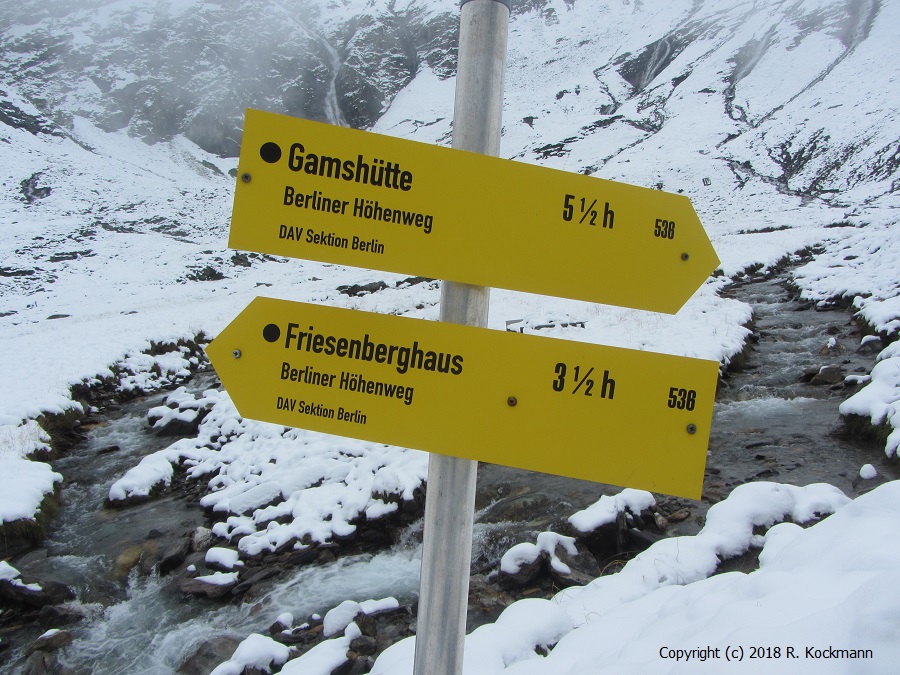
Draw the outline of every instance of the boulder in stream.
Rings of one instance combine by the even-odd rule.
[[[188,537],[182,537],[168,545],[162,552],[160,556],[158,569],[161,575],[165,575],[181,566],[186,559],[188,554],[191,550],[192,540]]]
[[[208,675],[216,666],[229,659],[237,647],[241,642],[241,638],[235,635],[219,635],[203,642],[182,662],[176,671],[178,675]]]
[[[212,545],[213,541],[213,533],[209,528],[198,526],[192,535],[191,540],[191,550],[195,552],[204,551]]]
[[[230,596],[232,590],[238,583],[238,572],[227,573],[216,572],[212,574],[198,577],[188,577],[181,579],[178,583],[180,590],[186,594],[204,597],[212,599]]]
[[[41,627],[48,629],[57,628],[61,626],[68,625],[78,622],[84,619],[86,615],[85,610],[78,604],[70,604],[66,603],[57,605],[47,605],[41,608],[38,618],[38,622]]]
[[[74,675],[75,671],[61,664],[57,656],[54,652],[36,651],[29,655],[21,672],[24,675]]]
[[[28,648],[26,652],[29,655],[37,651],[46,652],[50,652],[55,651],[67,646],[72,643],[73,637],[72,633],[66,630],[52,629],[46,632],[42,635],[33,643]]]
[[[817,373],[813,375],[809,382],[812,385],[828,385],[837,384],[843,381],[844,377],[843,369],[838,365],[830,364],[821,367]]]
[[[46,581],[40,582],[22,577],[18,570],[5,562],[0,562],[0,597],[15,604],[38,608],[50,605],[56,605],[74,599],[75,595],[72,589],[66,585],[55,581]]]

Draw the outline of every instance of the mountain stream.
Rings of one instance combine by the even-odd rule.
[[[141,570],[141,554],[149,547],[161,547],[207,523],[195,499],[176,490],[142,504],[116,510],[103,506],[111,483],[150,452],[166,447],[173,440],[148,433],[146,411],[162,402],[166,394],[161,392],[102,412],[90,421],[88,439],[53,465],[66,479],[61,493],[62,509],[43,545],[9,561],[26,576],[63,582],[74,589],[85,619],[69,626],[75,641],[60,652],[60,660],[79,674],[203,672],[183,665],[202,643],[210,647],[206,665],[226,660],[240,640],[252,632],[264,632],[280,613],[291,612],[297,619],[324,612],[346,599],[362,600],[395,596],[402,604],[413,602],[418,590],[421,526],[414,524],[402,542],[375,554],[339,556],[336,562],[296,567],[296,573],[265,583],[249,602],[226,602],[189,598],[179,591],[174,574],[161,577],[151,569]],[[875,356],[857,351],[861,335],[844,309],[819,310],[789,297],[783,276],[734,283],[726,293],[754,306],[754,336],[741,368],[723,378],[718,394],[702,501],[657,497],[665,513],[688,509],[689,516],[672,523],[667,534],[696,534],[710,505],[724,498],[733,486],[753,480],[772,480],[800,485],[828,481],[852,497],[882,481],[900,477],[897,464],[888,461],[879,445],[847,436],[838,413],[838,403],[854,391],[840,380],[832,385],[801,382],[824,365],[839,365],[843,375],[867,375]],[[480,465],[473,571],[496,569],[503,552],[516,543],[535,540],[537,533],[559,527],[566,517],[620,488],[491,465]],[[5,655],[6,665],[22,666],[27,646],[45,630],[33,624],[0,624],[0,632],[13,646]],[[216,384],[213,372],[195,374],[190,386],[199,392]],[[859,468],[872,463],[880,475],[874,482],[859,479]]]

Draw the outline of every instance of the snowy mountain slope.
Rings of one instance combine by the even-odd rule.
[[[897,162],[895,106],[889,104],[899,69],[891,56],[897,5],[876,0],[645,2],[585,0],[534,0],[513,3],[504,155],[700,194],[703,177],[737,187],[762,183],[781,193],[854,207],[889,195]],[[257,0],[248,3],[136,0],[54,3],[32,0],[8,6],[2,15],[1,74],[47,116],[67,126],[74,116],[86,117],[105,130],[123,129],[152,143],[182,134],[213,153],[236,155],[245,106],[363,127],[373,126],[403,87],[428,70],[446,80],[455,70],[456,2],[449,0],[347,0],[322,3]],[[675,161],[671,153],[675,139],[684,139],[693,156]],[[447,116],[431,136],[449,139]],[[396,133],[414,133],[414,120]]]
[[[782,197],[782,204],[826,204],[850,213],[873,204],[896,206],[897,126],[896,98],[898,67],[891,57],[891,37],[900,18],[896,4],[869,2],[743,2],[737,1],[650,3],[548,2],[541,16],[534,11],[512,18],[503,155],[573,170],[689,194],[707,218],[730,210],[730,221],[746,228],[733,214]],[[435,140],[448,138],[450,121],[409,115],[382,128]],[[718,217],[711,226],[730,227]],[[703,183],[726,188],[724,195]]]

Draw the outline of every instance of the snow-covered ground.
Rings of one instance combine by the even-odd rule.
[[[646,186],[658,185],[689,195],[721,259],[721,275],[709,279],[677,314],[671,316],[501,290],[492,291],[490,329],[555,323],[541,335],[727,361],[743,346],[750,308],[716,294],[732,275],[754,265],[769,266],[813,245],[822,251],[792,273],[804,296],[819,302],[845,296],[877,331],[894,338],[900,326],[900,242],[896,191],[878,148],[897,136],[900,102],[893,36],[899,21],[897,3],[880,3],[866,42],[843,57],[848,38],[794,31],[757,62],[760,66],[734,85],[743,117],[711,103],[706,89],[722,91],[723,76],[704,55],[732,40],[734,50],[766,35],[767,25],[752,22],[694,43],[617,113],[640,119],[657,98],[665,98],[667,121],[655,135],[620,121],[589,132],[599,107],[623,96],[627,84],[610,76],[601,92],[596,64],[636,51],[664,33],[691,3],[670,3],[632,29],[633,44],[609,39],[627,17],[610,3],[608,21],[597,21],[597,3],[554,2],[557,23],[522,16],[512,23],[503,156]],[[70,138],[0,127],[0,520],[28,519],[63,477],[26,456],[43,452],[49,440],[36,418],[79,408],[71,387],[115,376],[124,388],[151,386],[195,366],[183,352],[147,355],[150,345],[217,333],[257,295],[436,320],[440,293],[436,284],[396,285],[404,276],[237,252],[226,247],[236,161],[208,155],[184,140],[149,146],[123,132],[107,133],[76,117]],[[616,575],[545,601],[522,601],[468,639],[466,673],[703,672],[890,673],[900,659],[900,599],[897,574],[900,489],[891,483],[851,502],[828,488],[757,484],[734,492],[698,537],[660,542]],[[306,537],[318,542],[347,533],[348,523],[361,513],[382,514],[395,507],[384,495],[406,496],[425,478],[426,454],[242,420],[224,393],[209,396],[201,435],[147,458],[113,487],[116,494],[143,494],[171,476],[173,462],[187,461],[195,474],[215,476],[207,504],[224,515],[217,532],[247,554]],[[739,168],[749,155],[764,173],[774,137],[797,144],[821,127],[835,140],[861,138],[872,145],[870,179],[848,174],[845,190],[809,199]],[[448,142],[454,85],[423,67],[373,130],[429,142]],[[869,384],[840,408],[889,426],[886,454],[895,455],[900,445],[900,350],[896,342],[882,352]],[[326,673],[353,636],[352,623],[343,636],[286,665],[282,672]],[[711,576],[718,553],[762,546],[760,571]],[[811,86],[779,91],[779,69],[786,60],[797,64],[828,61],[828,70],[793,73]],[[408,640],[380,657],[375,673],[409,673],[412,647]],[[356,298],[343,295],[337,287],[383,280],[389,288]],[[563,48],[585,41],[609,46],[580,60]],[[284,653],[255,637],[239,658],[271,650],[277,663]],[[3,101],[35,117],[40,113],[10,90]],[[834,658],[829,649],[872,650],[873,658]],[[730,16],[747,4],[734,0],[705,6]],[[833,510],[836,514],[805,530],[793,524]],[[566,152],[542,155],[532,149],[565,140]],[[788,515],[793,520],[756,535],[753,526],[768,527]],[[305,458],[284,472],[284,456]],[[828,96],[848,110],[829,113]],[[533,650],[559,642],[546,658]],[[792,179],[807,186],[815,182],[802,172]],[[805,2],[811,17],[822,2]]]
[[[894,673],[900,653],[895,567],[900,548],[895,538],[883,536],[899,527],[900,486],[894,480],[852,501],[831,485],[817,484],[801,487],[764,482],[742,485],[709,511],[705,527],[695,536],[664,539],[637,556],[616,574],[602,577],[586,586],[565,589],[551,599],[522,599],[507,607],[496,622],[478,628],[466,637],[464,674],[569,675],[584,673],[783,673],[787,674],[852,673]],[[246,665],[266,668],[283,664],[282,673],[327,674],[344,663],[349,644],[361,634],[353,619],[368,604],[391,603],[387,600],[343,603],[324,616],[332,637],[293,661],[284,645],[257,633],[246,639],[216,673],[239,673]],[[654,501],[651,494],[628,489],[615,498],[606,497],[592,507],[571,516],[570,521],[591,529],[613,520],[626,506],[636,512]],[[393,644],[378,658],[371,672],[383,675],[412,674],[415,637]],[[712,576],[721,562],[754,549],[759,553],[759,569],[749,574],[735,571]],[[567,538],[544,532],[537,540],[549,545],[550,553]],[[524,545],[518,545],[503,560],[512,566]]]
[[[900,526],[897,511],[900,489],[895,481],[851,502],[832,486],[820,484],[803,488],[764,482],[737,487],[728,498],[710,509],[705,528],[696,536],[662,540],[628,563],[618,574],[600,578],[584,587],[566,589],[551,600],[527,599],[511,604],[495,623],[476,629],[467,637],[464,673],[535,675],[589,673],[891,673],[900,657],[897,593],[889,589],[895,580],[896,540],[873,548],[872,541]],[[386,675],[410,674],[415,637],[386,649],[371,672]],[[751,547],[761,548],[759,570],[749,574],[734,572],[710,576],[720,561],[747,551]],[[835,514],[805,530],[798,524],[828,513]],[[303,656],[287,672],[303,673]],[[536,648],[554,646],[547,656],[538,655]],[[754,534],[759,526],[767,530],[764,535]]]

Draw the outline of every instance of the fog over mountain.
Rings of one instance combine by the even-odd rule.
[[[565,156],[570,167],[593,174],[639,145],[664,144],[670,129],[728,169],[737,186],[754,179],[769,182],[783,192],[838,202],[836,191],[865,185],[864,202],[891,194],[898,162],[896,111],[880,95],[896,88],[897,67],[887,38],[895,9],[878,0],[679,0],[663,3],[634,0],[529,0],[513,3],[505,153],[532,161]],[[227,157],[237,154],[244,108],[251,107],[370,129],[402,89],[423,73],[452,78],[456,64],[457,3],[449,0],[213,1],[172,0],[66,1],[26,0],[4,3],[0,44],[2,86],[33,103],[51,126],[70,130],[73,117],[85,117],[106,131],[123,130],[152,144],[182,134],[207,151]]]
[[[371,126],[396,93],[414,77],[423,62],[439,70],[445,77],[453,72],[456,29],[452,3],[321,3],[308,1],[268,0],[206,2],[141,0],[122,2],[54,2],[36,1],[8,4],[3,13],[3,81],[16,87],[57,123],[65,127],[73,116],[84,115],[108,132],[124,128],[151,143],[183,134],[208,151],[231,156],[237,152],[244,107],[257,107],[307,118],[362,127]]]

